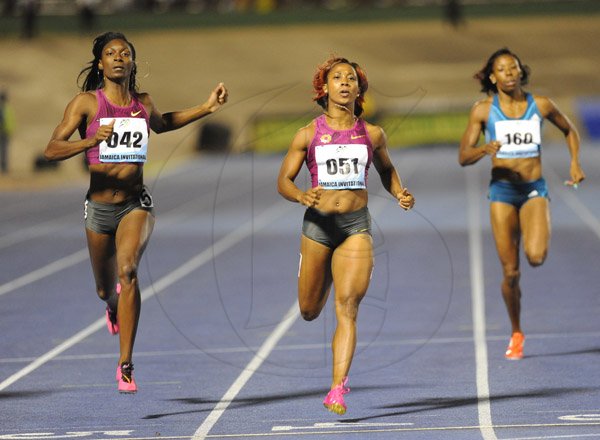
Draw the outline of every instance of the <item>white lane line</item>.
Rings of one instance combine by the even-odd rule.
[[[161,278],[141,292],[142,301],[147,300],[197,269],[250,235],[254,232],[264,227],[289,210],[291,205],[287,202],[279,202],[266,209],[257,217],[250,220],[216,242],[211,246],[170,273]],[[0,392],[27,375],[105,326],[104,316],[93,323],[48,352],[38,358],[0,383]]]
[[[294,437],[319,435],[320,436],[329,435],[333,436],[338,435],[356,434],[361,433],[363,437],[367,434],[402,432],[432,432],[455,431],[468,431],[480,429],[480,426],[451,426],[429,427],[401,427],[352,429],[351,423],[346,430],[325,430],[317,432],[305,432],[301,431],[295,432],[274,432],[252,433],[222,434],[217,434],[206,436],[210,439],[241,438],[261,438],[281,436],[290,436]],[[577,424],[573,423],[571,424],[525,424],[503,425],[497,425],[493,428],[501,429],[530,428],[557,428],[572,427],[591,426],[596,427],[600,425],[597,423],[583,423]],[[598,433],[594,434],[571,434],[571,437],[566,436],[530,437],[519,439],[504,439],[507,440],[525,440],[563,438],[573,438],[598,436]],[[166,439],[169,437],[160,437]]]
[[[313,430],[317,434],[321,434],[316,430],[330,429],[334,429],[338,428],[344,430],[351,428],[353,429],[360,428],[388,428],[392,427],[394,428],[402,426],[412,426],[415,424],[410,422],[398,423],[391,422],[387,423],[383,422],[378,423],[360,422],[350,422],[346,423],[334,422],[318,422],[311,425],[276,425],[271,428],[271,432],[288,432],[292,431],[294,432],[304,430],[308,431]]]
[[[86,247],[74,253],[64,257],[15,279],[4,284],[0,285],[0,296],[37,281],[72,266],[84,261],[89,258],[89,252]]]
[[[194,440],[201,440],[206,439],[210,431],[247,382],[267,358],[273,349],[297,319],[299,315],[297,303],[294,302],[287,312],[282,320],[265,341],[255,355],[242,372],[225,393],[219,402],[195,432],[192,438]]]
[[[89,258],[89,252],[86,247],[72,254],[68,255],[20,277],[6,283],[0,286],[0,296],[54,274],[84,261]],[[187,218],[185,212],[188,208],[196,206],[201,199],[193,199],[163,214],[164,216],[157,228],[158,231],[183,218]],[[0,249],[2,246],[2,237],[0,237]],[[49,227],[46,227],[45,233],[50,231]],[[170,214],[177,211],[177,215]]]
[[[560,183],[560,178],[556,172],[556,171],[549,167],[545,171],[550,178],[553,188],[556,192],[571,209],[595,234],[600,239],[600,221],[579,198],[575,194],[574,190],[566,188]]]
[[[275,348],[279,341],[298,318],[298,306],[295,300],[282,320],[265,341],[255,355],[242,372],[226,392],[218,403],[193,435],[192,440],[203,440],[212,436],[208,434],[254,373]],[[369,210],[372,215],[376,215],[390,204],[389,198],[382,197],[374,200],[370,205]]]
[[[64,216],[56,219],[51,220],[29,227],[20,229],[12,233],[0,236],[0,249],[8,247],[21,242],[44,236],[68,227],[68,221],[74,217],[70,213],[68,216]]]
[[[484,440],[497,440],[492,424],[488,375],[485,309],[484,288],[483,257],[481,235],[482,228],[481,223],[481,217],[479,208],[482,198],[478,190],[479,182],[479,174],[476,168],[467,169],[466,177],[468,214],[471,291],[473,331],[476,365],[476,379],[478,403],[478,413],[480,429]]]
[[[559,439],[563,439],[586,438],[599,438],[600,433],[595,433],[591,434],[578,434],[556,435],[546,436],[524,437],[517,437],[519,438],[514,437],[503,439],[506,440],[540,440]]]
[[[200,354],[225,354],[256,353],[260,346],[238,346],[233,347],[175,350],[150,351],[136,352],[136,358],[147,357],[196,356]],[[394,347],[428,344],[473,344],[473,337],[456,337],[454,338],[414,339],[381,341],[375,342],[357,342],[357,348],[368,347]],[[600,332],[584,332],[582,333],[568,333],[558,334],[554,333],[544,334],[527,334],[528,340],[537,339],[551,339],[564,338],[572,340],[576,338],[600,338]],[[279,345],[272,351],[282,351],[321,350],[331,348],[330,343],[316,343],[312,344],[295,344]],[[53,361],[63,361],[109,359],[114,357],[114,353],[88,353],[88,354],[56,356]],[[19,357],[17,358],[0,358],[0,364],[32,362],[36,357]],[[487,341],[505,341],[505,336],[487,336]],[[554,412],[565,412],[562,410]]]
[[[338,435],[357,434],[369,434],[401,432],[417,432],[469,431],[478,430],[480,426],[441,426],[439,427],[391,428],[373,429],[351,429],[314,432],[272,432],[221,434],[207,435],[208,439],[223,439],[238,438],[242,439],[255,438],[280,437],[284,436],[291,437],[308,437],[328,435],[334,436]],[[94,427],[87,431],[47,432],[24,432],[0,434],[0,440],[42,440],[55,439],[90,438],[118,440],[156,440],[157,436],[132,436],[133,430],[105,430],[101,431]],[[536,428],[593,427],[599,426],[599,423],[571,423],[567,424],[530,424],[496,425],[497,429]],[[593,434],[579,434],[512,438],[504,440],[539,440],[544,439],[598,437],[598,433]],[[165,440],[189,440],[190,436],[172,435],[161,434],[160,439]]]

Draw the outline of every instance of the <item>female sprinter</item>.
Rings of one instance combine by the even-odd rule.
[[[527,83],[530,72],[528,67],[523,65],[518,57],[506,47],[491,55],[486,64],[475,76],[488,97],[476,103],[471,110],[468,125],[460,143],[459,162],[462,166],[474,164],[484,157],[491,156],[492,173],[489,191],[491,223],[497,249],[503,272],[501,289],[512,327],[512,334],[505,355],[507,359],[521,359],[523,355],[524,336],[521,328],[520,315],[521,290],[519,284],[519,247],[522,236],[526,258],[532,267],[540,266],[546,258],[550,236],[549,196],[547,186],[542,174],[541,151],[541,129],[543,119],[547,119],[563,132],[571,157],[570,167],[571,185],[576,185],[585,178],[579,162],[579,136],[574,126],[549,98],[528,93],[522,87]],[[479,136],[485,131],[485,144],[478,147]]]
[[[370,218],[368,208],[367,177],[369,166],[373,163],[386,190],[396,198],[403,209],[408,210],[414,205],[414,198],[402,184],[388,154],[385,134],[382,129],[359,118],[363,111],[364,97],[368,87],[367,77],[359,65],[344,58],[332,57],[319,67],[313,78],[314,100],[324,109],[324,113],[297,132],[282,163],[278,179],[278,190],[283,198],[306,205],[301,238],[301,255],[298,284],[299,307],[303,318],[308,321],[318,317],[326,302],[332,283],[334,287],[337,324],[332,343],[333,359],[333,378],[330,391],[324,401],[325,407],[338,414],[345,414],[347,407],[342,396],[350,390],[346,385],[356,343],[356,322],[359,305],[367,290],[373,266],[373,255]],[[305,161],[312,178],[312,188],[307,190],[299,189],[294,182],[302,166]]]
[[[136,393],[137,386],[132,374],[133,369],[132,354],[140,310],[141,301],[137,271],[141,257],[153,229],[154,218],[152,197],[143,184],[143,166],[146,158],[150,128],[157,133],[177,129],[212,113],[227,101],[227,91],[222,82],[213,90],[205,103],[188,109],[164,114],[159,111],[148,94],[137,91],[136,77],[135,48],[122,33],[107,32],[94,39],[92,51],[94,58],[80,74],[85,76],[81,93],[75,96],[67,106],[62,120],[54,131],[45,151],[47,160],[65,160],[85,151],[90,173],[89,189],[86,197],[84,218],[89,252],[98,296],[107,303],[107,325],[110,333],[120,335],[120,356],[117,368],[118,390],[123,393]],[[77,129],[82,140],[69,140]]]

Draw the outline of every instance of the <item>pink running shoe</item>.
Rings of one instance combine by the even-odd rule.
[[[108,330],[111,335],[115,335],[118,334],[119,330],[116,311],[112,311],[110,307],[107,304],[106,309],[106,322]],[[121,291],[121,286],[118,282],[116,286],[116,292],[118,296]]]
[[[118,391],[121,393],[132,394],[137,392],[137,386],[135,381],[133,377],[133,364],[129,362],[125,362],[117,367],[117,371]]]
[[[347,406],[344,401],[343,395],[348,393],[351,390],[346,385],[348,381],[348,377],[344,377],[341,383],[330,390],[323,402],[324,406],[330,411],[340,415],[346,414]]]

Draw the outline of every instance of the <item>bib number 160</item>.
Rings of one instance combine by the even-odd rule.
[[[351,173],[358,174],[358,158],[348,159],[350,158],[333,158],[326,161],[327,171],[328,175],[334,175],[338,174],[346,175]]]
[[[533,143],[533,134],[528,132],[524,133],[514,132],[516,133],[507,133],[505,136],[506,144],[513,144],[517,145],[524,144],[529,144]]]

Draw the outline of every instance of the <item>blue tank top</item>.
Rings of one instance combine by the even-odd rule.
[[[502,111],[499,103],[498,94],[494,95],[485,129],[485,136],[486,142],[495,141],[500,141],[502,145],[495,157],[502,159],[512,159],[538,157],[541,151],[541,131],[543,118],[538,108],[532,95],[528,93],[526,94],[527,106],[525,113],[520,118],[513,118],[507,117]]]

